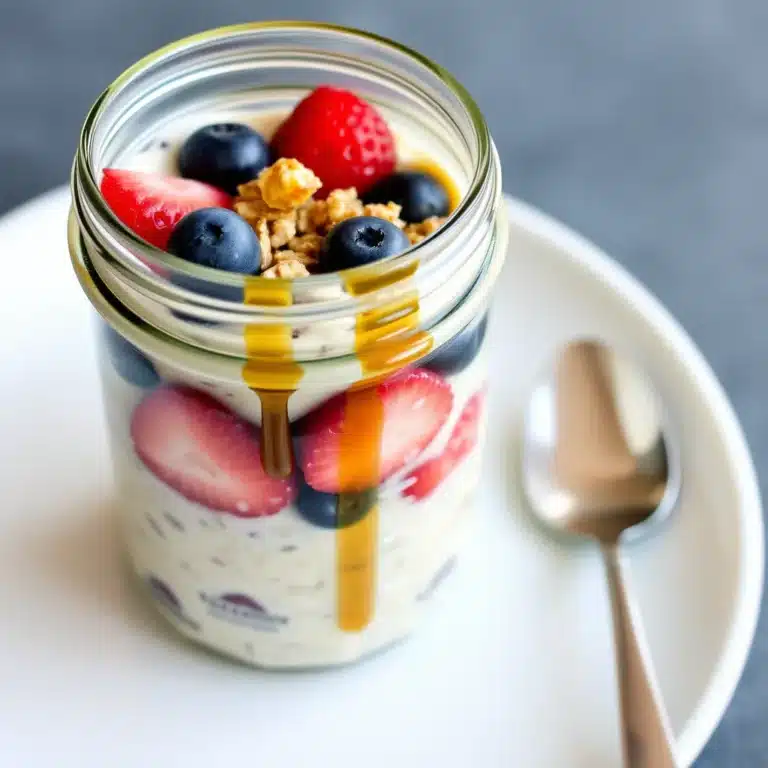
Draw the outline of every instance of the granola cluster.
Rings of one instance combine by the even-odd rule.
[[[260,173],[257,179],[240,186],[234,204],[234,210],[250,224],[258,236],[261,247],[261,276],[268,278],[293,278],[306,276],[317,270],[325,236],[335,225],[346,219],[365,215],[384,219],[403,229],[412,244],[416,244],[436,231],[446,220],[441,217],[432,217],[420,223],[407,224],[400,218],[401,206],[393,202],[365,204],[360,200],[354,187],[332,190],[324,200],[316,200],[313,196],[322,186],[321,180],[308,168],[295,159],[281,158]]]
[[[404,230],[412,245],[417,244],[432,234],[440,228],[446,219],[443,217],[432,216],[419,223],[408,224]]]

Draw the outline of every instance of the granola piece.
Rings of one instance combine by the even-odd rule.
[[[255,228],[259,220],[274,220],[283,217],[286,211],[271,208],[263,199],[261,190],[257,181],[252,181],[238,187],[238,195],[235,199],[233,206],[235,211],[250,223]]]
[[[279,261],[262,273],[262,277],[270,279],[282,278],[283,279],[291,279],[309,276],[309,272],[306,266],[296,259]]]
[[[318,259],[316,254],[308,253],[301,253],[288,249],[285,249],[274,252],[274,258],[277,263],[297,261],[309,268],[318,265]]]
[[[385,204],[381,203],[373,203],[365,205],[363,209],[363,215],[380,218],[394,224],[401,229],[405,227],[405,222],[399,218],[403,207],[391,201]]]
[[[294,209],[308,201],[315,192],[322,186],[322,182],[312,171],[297,160],[292,158],[280,158],[272,165],[262,170],[256,182],[261,192],[263,200],[270,208],[284,210]]]
[[[328,206],[326,200],[311,200],[297,210],[297,231],[301,234],[314,234],[325,230],[328,216]]]
[[[330,192],[326,200],[326,205],[327,211],[324,225],[326,229],[330,229],[337,224],[349,218],[363,215],[363,202],[358,198],[356,188],[351,187],[346,189],[336,189]]]
[[[442,217],[434,216],[428,218],[421,222],[407,225],[404,230],[412,245],[419,243],[439,229],[446,221],[448,217]]]
[[[304,255],[317,256],[322,249],[324,241],[324,237],[316,233],[310,233],[292,237],[288,244],[288,248],[297,253]]]
[[[253,227],[258,237],[261,249],[261,258],[260,267],[262,271],[270,267],[274,261],[273,257],[269,231],[266,219],[259,219]]]
[[[316,228],[312,219],[312,214],[315,201],[310,200],[308,203],[298,208],[296,212],[297,216],[296,220],[297,226],[297,231],[300,235],[311,234],[315,234]]]
[[[359,199],[355,188],[331,190],[326,200],[311,200],[297,210],[297,231],[301,234],[312,234],[325,233],[342,221],[355,216],[363,215],[363,203]]]
[[[283,217],[271,221],[269,226],[270,232],[270,240],[272,248],[276,249],[285,246],[296,234],[296,211],[287,212]]]

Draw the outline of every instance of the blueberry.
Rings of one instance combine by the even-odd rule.
[[[249,224],[235,212],[222,208],[203,208],[192,212],[183,217],[174,228],[168,243],[168,252],[193,263],[237,273],[252,274],[257,273],[260,267],[261,251],[257,236]]]
[[[237,191],[237,186],[252,180],[266,167],[271,164],[272,160],[269,145],[261,135],[247,125],[235,123],[224,123],[210,125],[200,128],[189,136],[181,147],[178,160],[179,170],[183,177],[197,180],[213,185],[234,195]]]
[[[152,362],[137,348],[109,326],[104,323],[103,328],[104,341],[111,361],[118,374],[125,380],[138,387],[145,388],[152,388],[160,382],[160,378]]]
[[[327,236],[324,246],[323,265],[326,271],[336,271],[364,265],[404,252],[410,245],[408,238],[401,229],[384,219],[368,216],[360,216],[347,219],[336,225]]]
[[[317,491],[312,488],[302,480],[300,486],[297,504],[300,515],[310,523],[323,528],[334,529],[347,527],[363,519],[376,502],[377,496],[376,489],[339,495]]]
[[[400,171],[383,178],[369,189],[362,198],[365,203],[386,203],[392,201],[403,207],[400,216],[406,222],[417,223],[433,216],[446,216],[450,209],[449,197],[443,186],[433,177],[425,173],[413,171]]]
[[[438,373],[449,375],[461,372],[469,365],[476,356],[486,335],[488,317],[487,313],[478,323],[470,325],[436,350],[434,354],[430,355],[421,362],[420,366]]]

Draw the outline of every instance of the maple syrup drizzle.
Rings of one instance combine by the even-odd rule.
[[[247,359],[243,367],[242,377],[247,385],[260,399],[262,416],[261,456],[265,471],[272,477],[287,477],[293,472],[290,426],[288,415],[288,401],[297,388],[303,373],[301,366],[293,361],[291,330],[289,325],[276,323],[259,326],[245,326],[244,339]],[[291,280],[272,280],[266,281],[262,278],[251,278],[246,280],[244,300],[246,305],[270,307],[290,306],[292,302]]]

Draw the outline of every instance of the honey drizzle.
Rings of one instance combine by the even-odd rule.
[[[418,292],[414,290],[401,299],[365,312],[359,313],[356,319],[356,353],[361,364],[363,375],[362,384],[371,385],[371,380],[388,374],[427,354],[432,344],[431,334],[421,331],[415,331],[419,323],[419,309]]]
[[[354,509],[357,499],[356,492],[341,492],[338,497],[337,506],[338,530],[336,538],[337,566],[337,624],[342,631],[359,632],[369,624],[373,615],[376,573],[376,552],[378,536],[378,503],[376,499],[364,518],[347,527],[344,522],[348,510]],[[380,445],[383,426],[383,405],[376,387],[361,390],[353,397],[347,397],[339,443],[339,479],[341,487],[376,488],[379,481]]]
[[[303,372],[301,366],[293,361],[291,331],[289,325],[276,323],[259,326],[245,326],[244,339],[247,359],[243,367],[242,375],[246,385],[260,398],[262,419],[261,458],[265,470],[271,477],[287,477],[293,472],[293,461],[288,413],[288,401],[300,382]],[[291,280],[275,280],[265,281],[261,278],[250,278],[246,280],[244,300],[246,305],[271,307],[292,305]]]
[[[340,488],[377,489],[380,476],[380,456],[384,419],[384,405],[375,382],[427,353],[432,345],[431,335],[416,330],[419,325],[419,309],[418,292],[413,291],[386,305],[358,313],[356,317],[355,351],[361,365],[362,379],[348,389],[348,393],[356,390],[354,398],[347,396],[339,441],[339,472]],[[337,504],[338,529],[336,536],[337,571],[337,625],[343,631],[360,632],[372,621],[375,606],[379,512],[377,500],[363,518],[350,526],[344,526],[345,510],[354,509],[359,500],[359,492],[347,491],[339,494]],[[413,275],[418,265],[414,262],[406,267],[386,274],[375,268],[344,281],[347,292],[356,295],[381,288]]]

